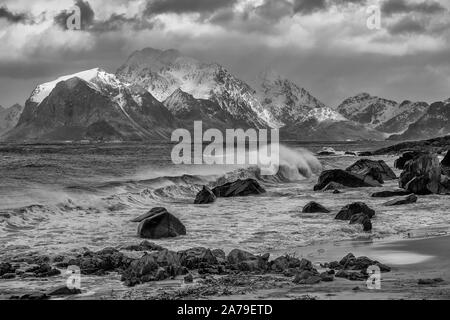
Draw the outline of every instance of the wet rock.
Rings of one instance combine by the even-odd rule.
[[[193,283],[194,279],[193,275],[191,274],[189,274],[184,277],[184,282],[187,283]]]
[[[372,197],[377,198],[384,198],[402,196],[407,196],[411,194],[411,192],[406,190],[393,190],[391,191],[387,190],[389,191],[385,191],[377,192],[372,194]]]
[[[409,161],[405,166],[403,171],[400,177],[399,184],[400,187],[409,191],[415,194],[422,195],[446,193],[445,189],[441,184],[441,168],[437,156],[430,154],[420,155],[419,157]]]
[[[407,152],[403,154],[400,158],[395,161],[394,166],[396,168],[400,170],[404,170],[405,168],[405,166],[408,162],[428,153],[412,151],[413,152]]]
[[[324,192],[330,191],[337,192],[335,191],[340,192],[338,191],[345,188],[345,186],[343,185],[335,182],[331,182],[325,186],[322,190]]]
[[[337,278],[343,278],[352,281],[364,281],[369,277],[365,274],[360,272],[350,272],[343,270],[341,270],[337,272],[335,276]]]
[[[52,290],[47,294],[50,296],[65,296],[81,294],[81,290],[76,288],[68,288],[67,286],[63,286],[56,289]]]
[[[3,275],[0,278],[6,280],[8,280],[16,278],[16,274],[14,273],[7,273]]]
[[[227,257],[228,264],[235,269],[242,271],[264,271],[269,268],[268,261],[267,257],[260,257],[239,249],[233,249]]]
[[[367,176],[366,177],[346,171],[338,169],[333,170],[329,170],[322,172],[319,178],[318,182],[314,188],[315,191],[323,190],[329,183],[334,182],[350,188],[369,187],[380,187],[381,185],[380,183]]]
[[[79,266],[82,274],[91,275],[103,275],[107,272],[119,271],[128,267],[132,260],[133,259],[128,258],[117,250],[113,248],[107,248],[98,252],[87,251],[83,254],[69,261],[69,265]]]
[[[311,285],[319,283],[323,280],[322,279],[318,273],[319,272],[315,271],[304,270],[297,274],[294,279],[293,282],[297,284],[306,285]]]
[[[436,278],[434,279],[419,279],[418,282],[419,285],[433,285],[438,284],[444,282],[444,280],[440,278]]]
[[[194,204],[208,204],[213,203],[215,202],[217,197],[215,195],[208,187],[204,186],[202,190],[198,193],[194,202]]]
[[[330,213],[330,211],[321,205],[315,202],[310,202],[303,208],[302,212],[305,213]]]
[[[376,266],[379,267],[381,272],[390,272],[391,268],[377,261],[371,259],[367,257],[360,257],[356,258],[352,253],[350,253],[340,260],[339,263],[343,270],[357,270],[365,272],[368,268],[372,266]]]
[[[15,273],[16,269],[9,263],[0,263],[0,277],[6,274]]]
[[[299,269],[301,265],[301,261],[298,259],[294,257],[287,255],[286,256],[282,256],[275,259],[275,260],[271,261],[271,269],[276,272],[284,272],[285,270],[294,269]]]
[[[419,198],[415,195],[410,195],[410,196],[402,198],[396,199],[389,201],[384,204],[386,206],[396,206],[409,204],[416,203],[418,199]]]
[[[128,251],[136,251],[140,252],[145,251],[161,251],[166,249],[161,246],[146,240],[137,245],[134,245],[123,248],[123,250]]]
[[[246,180],[239,180],[222,185],[215,188],[212,191],[216,197],[239,197],[262,194],[266,192],[264,188],[254,179],[248,179]]]
[[[372,152],[368,151],[363,151],[365,152],[360,152],[359,151],[358,156],[363,157],[371,156],[373,155]]]
[[[213,255],[217,258],[219,262],[224,262],[226,259],[226,255],[224,251],[220,249],[216,249],[212,250]]]
[[[366,232],[370,232],[372,229],[373,228],[371,220],[366,214],[362,213],[351,216],[350,225],[357,224],[361,224],[363,227],[363,231]]]
[[[330,282],[334,281],[334,273],[325,272],[320,274],[321,281],[326,282]]]
[[[30,268],[24,271],[27,273],[33,274],[34,277],[42,278],[56,276],[56,275],[60,275],[62,273],[57,269],[53,268],[48,264],[44,264]]]
[[[171,238],[186,235],[186,229],[179,219],[170,213],[164,208],[153,208],[151,211],[144,215],[133,220],[133,222],[140,222],[138,229],[138,235],[142,238],[150,239],[154,239]]]
[[[50,296],[44,293],[33,293],[31,294],[27,294],[20,296],[14,296],[10,297],[10,300],[36,300],[34,301],[41,300],[46,300],[50,299]]]
[[[188,273],[187,269],[181,265],[180,258],[177,253],[168,250],[164,250],[159,252],[154,252],[144,255],[142,258],[132,261],[128,268],[121,272],[122,276],[122,281],[124,281],[126,286],[132,286],[143,283],[154,281],[161,281],[171,277],[175,277],[180,275],[184,275]]]
[[[335,218],[337,220],[351,220],[354,215],[361,214],[361,213],[367,215],[371,220],[375,215],[375,211],[367,206],[365,203],[360,202],[356,202],[346,206],[339,212]]]
[[[179,258],[180,256],[180,261],[181,265],[189,269],[197,269],[205,265],[212,266],[217,265],[218,261],[217,259],[210,249],[202,248],[195,248],[189,249],[184,251],[178,252]]]
[[[357,153],[348,151],[347,152],[346,150],[345,155],[357,156]]]
[[[377,161],[373,160],[365,159],[361,159],[354,164],[347,168],[346,171],[358,174],[363,176],[367,175],[371,175],[374,179],[380,182],[397,179],[396,175],[388,165],[382,160]]]

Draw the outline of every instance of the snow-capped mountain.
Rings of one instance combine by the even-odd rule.
[[[397,102],[373,96],[367,93],[362,93],[352,97],[348,98],[339,105],[336,110],[346,118],[368,126],[372,128],[375,128],[397,115]]]
[[[412,124],[422,117],[427,111],[429,107],[428,103],[424,102],[412,102],[407,100],[399,104],[396,111],[394,112],[395,116],[385,122],[377,127],[376,128],[377,130],[391,134],[399,134],[405,132],[411,124]]]
[[[309,93],[306,89],[300,87],[296,84],[289,80],[284,78],[273,71],[266,71],[259,76],[259,84],[257,88],[257,96],[263,105],[265,109],[271,113],[277,121],[285,125],[296,123],[302,123],[314,119],[320,122],[325,121],[345,121],[346,119],[341,115],[327,106]]]
[[[164,101],[178,89],[191,95],[196,99],[207,100],[215,102],[226,112],[232,115],[237,121],[245,123],[249,127],[275,127],[277,124],[268,111],[264,109],[254,95],[254,90],[244,82],[230,74],[226,69],[216,63],[204,63],[188,57],[183,56],[176,50],[163,51],[151,48],[147,48],[132,54],[126,63],[118,69],[117,76],[124,81],[141,85],[160,101]]]
[[[415,122],[409,125],[406,131],[398,135],[394,135],[389,138],[391,140],[413,140],[428,139],[443,136],[450,134],[450,102],[446,101],[434,103],[427,108],[426,112]]]
[[[19,120],[20,115],[24,107],[18,104],[16,104],[6,109],[0,106],[0,135],[10,130],[15,127]]]
[[[335,109],[344,116],[352,120],[370,127],[379,131],[390,135],[395,134],[400,134],[407,130],[410,124],[414,123],[425,114],[429,107],[428,103],[422,102],[412,102],[407,100],[400,103],[390,100],[374,96],[367,93],[363,93],[347,99]]]
[[[58,78],[50,82],[38,85],[27,101],[18,123],[16,127],[5,135],[6,140],[107,140],[140,140],[149,138],[158,139],[167,139],[175,125],[175,120],[170,112],[146,90],[138,86],[120,81],[116,76],[98,68]]]

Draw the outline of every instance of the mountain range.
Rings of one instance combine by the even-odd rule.
[[[18,122],[21,114],[23,110],[22,106],[18,104],[14,104],[14,105],[6,109],[1,106],[0,107],[0,135],[1,135],[14,128]]]
[[[203,62],[184,56],[178,51],[147,48],[133,53],[114,75],[99,68],[61,77],[53,81],[39,85],[33,90],[22,111],[16,112],[15,121],[10,121],[9,127],[3,124],[4,112],[0,109],[0,132],[4,141],[77,141],[82,140],[99,141],[168,140],[175,128],[192,129],[194,121],[202,120],[205,128],[216,128],[220,130],[239,128],[279,128],[282,139],[317,141],[380,140],[387,139],[414,139],[449,133],[445,119],[449,119],[446,110],[450,100],[429,105],[424,102],[405,101],[401,103],[363,93],[347,99],[335,108],[327,106],[305,89],[272,71],[262,72],[255,83],[250,85],[232,74],[224,67],[216,63]]]

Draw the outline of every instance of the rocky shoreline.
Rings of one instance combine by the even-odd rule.
[[[182,291],[145,296],[150,299],[173,299],[199,297],[224,296],[283,286],[311,286],[333,282],[337,280],[353,281],[365,284],[369,276],[367,268],[377,266],[381,272],[391,272],[391,267],[365,256],[357,257],[350,253],[338,261],[325,261],[315,265],[308,259],[285,255],[270,259],[270,254],[256,255],[237,248],[226,254],[223,250],[199,247],[176,252],[146,240],[138,244],[126,247],[108,248],[95,252],[85,249],[56,256],[30,256],[7,259],[0,264],[0,280],[7,281],[34,279],[51,279],[67,272],[67,267],[77,266],[82,276],[107,277],[118,275],[123,286],[131,289],[172,280],[182,281],[187,287]],[[399,179],[399,189],[374,193],[371,197],[390,198],[384,206],[397,206],[417,202],[417,195],[438,194],[447,194],[450,184],[447,177],[447,157],[440,163],[434,153],[415,152],[403,154],[396,162],[395,166],[403,171]],[[361,159],[345,170],[337,169],[322,172],[314,189],[318,193],[338,193],[348,188],[380,187],[388,180],[396,180],[397,176],[385,162],[366,159]],[[186,235],[186,228],[180,220],[164,208],[154,208],[147,213],[132,220],[138,224],[138,234],[139,238],[155,240]],[[195,204],[206,204],[214,202],[218,198],[239,197],[262,194],[266,192],[256,179],[230,181],[210,189],[205,185],[195,198]],[[371,233],[373,220],[377,212],[362,202],[354,202],[343,207],[333,219],[360,225],[364,232]],[[49,299],[54,297],[82,295],[83,290],[62,286],[43,292],[26,292],[8,297],[12,299]],[[302,213],[318,214],[332,212],[327,208],[316,202],[310,202],[303,208]],[[442,282],[439,278],[421,279],[421,285],[434,285]]]

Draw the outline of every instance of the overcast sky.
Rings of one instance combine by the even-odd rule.
[[[347,97],[363,92],[401,101],[405,99],[432,102],[450,98],[450,1],[446,0],[197,0],[50,0],[0,0],[0,105],[9,106],[16,102],[24,103],[36,85],[63,75],[100,66],[113,73],[133,51],[147,47],[162,49],[175,48],[187,55],[203,60],[220,63],[245,81],[252,81],[262,71],[270,67],[305,88],[329,106],[335,106]],[[65,30],[68,11],[75,3],[82,9],[82,31]],[[372,5],[378,5],[381,11],[381,30],[371,30],[367,27],[368,9]]]

